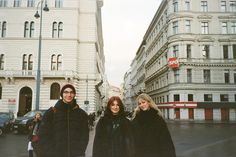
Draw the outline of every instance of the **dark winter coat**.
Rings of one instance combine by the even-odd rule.
[[[96,127],[96,132],[94,140],[93,149],[93,157],[134,157],[134,141],[133,139],[131,122],[123,115],[119,115],[115,116],[107,114],[105,114],[104,117],[100,118]]]
[[[48,109],[45,113],[42,120],[39,131],[39,141],[42,157],[77,157],[85,155],[85,151],[88,143],[89,138],[88,119],[86,112],[79,108],[74,99],[73,104],[66,104],[60,99],[56,104],[54,108]]]
[[[175,157],[175,150],[169,131],[165,122],[162,117],[158,115],[156,110],[152,109],[151,109],[147,111],[140,111],[133,120],[132,123],[134,128],[135,140],[135,145],[136,153],[135,157]]]

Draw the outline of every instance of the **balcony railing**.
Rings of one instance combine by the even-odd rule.
[[[28,78],[32,77],[32,78],[36,77],[37,71],[35,70],[1,70],[0,73],[0,77],[3,77],[8,78],[6,77],[15,78]],[[41,73],[41,77],[44,78],[52,78],[56,77],[56,78],[73,77],[78,77],[78,76],[77,72],[69,70],[65,71],[61,70],[57,71],[46,70],[42,70]]]

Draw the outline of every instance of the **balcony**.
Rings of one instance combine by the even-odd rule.
[[[36,78],[37,71],[35,70],[4,70],[0,71],[0,77],[3,78],[12,78],[10,79],[17,78],[32,78],[32,79]],[[78,76],[77,72],[69,70],[67,71],[60,70],[60,71],[43,70],[41,72],[41,77],[44,78],[72,78],[78,78]]]

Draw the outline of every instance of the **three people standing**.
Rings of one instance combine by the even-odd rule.
[[[42,120],[40,127],[39,134],[39,141],[40,147],[41,157],[81,157],[85,156],[85,153],[89,138],[88,117],[87,113],[80,108],[77,104],[75,99],[76,91],[73,85],[67,84],[62,87],[60,94],[62,99],[58,100],[54,107],[49,108],[45,113]]]

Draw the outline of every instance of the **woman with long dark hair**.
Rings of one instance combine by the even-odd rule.
[[[104,116],[100,118],[96,127],[96,131],[94,140],[93,149],[93,157],[134,157],[134,149],[133,140],[132,129],[130,121],[125,117],[124,106],[120,98],[116,96],[112,96],[109,100],[104,113]]]

